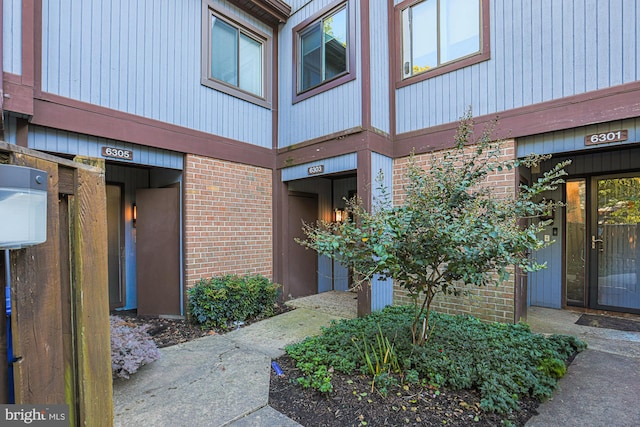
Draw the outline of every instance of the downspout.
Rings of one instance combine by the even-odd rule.
[[[4,114],[4,109],[3,105],[4,97],[4,89],[3,85],[4,75],[3,52],[3,0],[0,0],[0,140],[5,141]]]
[[[11,404],[15,404],[14,385],[13,364],[15,361],[13,354],[12,338],[11,317],[12,308],[11,305],[11,285],[10,262],[10,254],[9,249],[5,249],[5,299],[6,319],[7,363],[8,361],[7,372],[7,403]]]

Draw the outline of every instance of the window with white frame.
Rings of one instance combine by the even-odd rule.
[[[404,2],[409,5],[405,7],[401,6],[402,52],[402,78],[405,79],[461,60],[482,53],[483,47],[483,0],[425,0],[418,2]]]
[[[203,71],[202,84],[240,98],[263,105],[268,105],[268,65],[271,39],[268,35],[236,19],[226,11],[222,11],[210,2],[204,2],[205,12],[203,22]]]
[[[343,1],[336,5],[330,6],[296,26],[293,31],[296,42],[294,53],[296,68],[296,80],[294,92],[294,101],[300,100],[355,78],[351,65],[353,44],[349,11],[349,3]]]

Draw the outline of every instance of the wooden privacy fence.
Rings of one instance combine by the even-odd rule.
[[[10,251],[10,278],[13,307],[11,320],[14,356],[19,360],[13,364],[15,404],[69,404],[71,425],[112,426],[113,417],[107,265],[106,205],[103,160],[77,158],[73,161],[59,158],[0,141],[0,163],[36,168],[48,172],[47,221],[47,240],[43,244]],[[5,316],[0,317],[0,401],[7,404],[7,358]],[[6,280],[3,273],[0,283],[4,289]],[[3,272],[5,267],[4,257],[0,257]]]

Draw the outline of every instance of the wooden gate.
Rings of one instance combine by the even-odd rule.
[[[10,251],[10,278],[13,307],[11,319],[14,357],[18,360],[13,364],[15,404],[69,404],[71,425],[112,426],[113,416],[107,265],[106,204],[103,160],[77,158],[73,161],[59,158],[0,141],[0,162],[45,170],[48,174],[47,223],[47,239],[45,243],[22,249]],[[7,403],[7,364],[5,316],[0,317],[0,402]],[[0,283],[4,289],[6,280],[3,273]],[[4,258],[0,256],[2,271],[5,271]]]

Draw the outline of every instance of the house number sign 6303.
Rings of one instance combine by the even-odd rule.
[[[585,145],[593,145],[624,141],[628,139],[628,130],[618,130],[587,135],[585,137]]]
[[[324,173],[324,165],[320,164],[322,165],[309,166],[307,171],[308,173],[308,175],[312,175]]]

